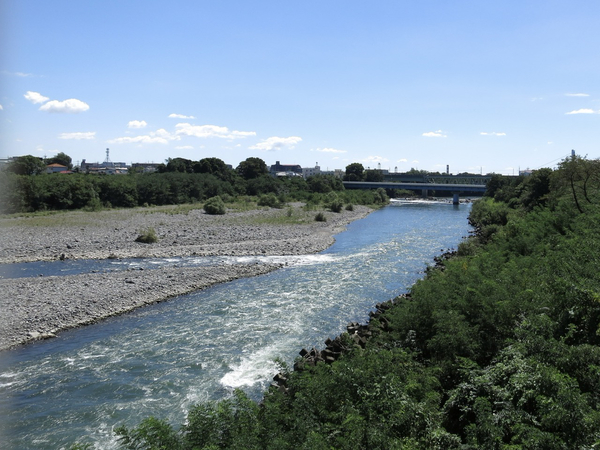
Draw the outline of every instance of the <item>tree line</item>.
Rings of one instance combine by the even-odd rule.
[[[341,180],[331,175],[314,175],[305,180],[301,177],[279,178],[270,175],[266,164],[261,158],[251,157],[241,162],[234,170],[218,158],[206,158],[196,161],[179,158],[168,159],[165,164],[161,164],[156,173],[140,173],[133,170],[127,175],[100,175],[83,173],[59,174],[43,174],[44,163],[38,158],[26,156],[15,159],[0,175],[0,213],[18,213],[51,210],[85,209],[90,210],[115,207],[125,208],[138,206],[167,205],[202,202],[217,196],[226,201],[235,199],[241,196],[254,196],[268,195],[277,197],[279,205],[289,201],[302,201],[318,204],[332,200],[332,192],[337,194],[338,200],[345,203],[364,204],[380,204],[388,202],[388,195],[383,190],[363,191],[346,191]]]
[[[474,204],[469,219],[476,232],[460,244],[455,254],[442,256],[406,294],[395,299],[393,305],[369,321],[373,335],[361,346],[346,333],[339,338],[349,348],[336,362],[306,365],[302,371],[283,367],[286,391],[271,387],[260,404],[250,401],[242,391],[223,401],[197,404],[189,411],[186,422],[178,427],[159,418],[148,418],[134,428],[119,427],[116,431],[122,448],[131,449],[476,449],[570,449],[597,448],[600,442],[600,161],[574,157],[562,161],[557,170],[542,169],[522,179],[497,176],[490,182],[485,198]]]

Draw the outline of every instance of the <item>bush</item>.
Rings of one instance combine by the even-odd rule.
[[[335,192],[331,192],[326,196],[325,203],[327,207],[329,207],[332,212],[334,212],[338,213],[342,211],[343,207],[343,202],[341,198]]]
[[[94,197],[95,198],[90,199],[87,204],[83,209],[86,211],[98,211],[102,209],[102,204],[98,198]]]
[[[326,222],[327,220],[327,219],[323,212],[320,212],[315,215],[315,221],[322,222]]]
[[[353,204],[348,204],[345,209],[348,211],[353,211],[354,209]]]
[[[260,195],[260,196],[257,202],[258,207],[259,206],[265,206],[273,208],[280,208],[282,207],[282,203],[274,193],[268,193],[270,194],[266,194]]]
[[[137,242],[148,244],[154,243],[158,242],[158,238],[154,229],[150,227],[143,231],[141,233],[135,240]]]
[[[203,207],[204,211],[208,214],[216,215],[220,215],[225,214],[226,210],[225,205],[223,201],[220,196],[214,196],[216,197],[209,198],[206,202]]]
[[[341,212],[343,208],[343,204],[342,200],[338,199],[337,199],[330,203],[330,208],[332,212],[340,213]]]

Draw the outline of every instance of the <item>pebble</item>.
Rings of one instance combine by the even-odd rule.
[[[195,256],[299,255],[315,253],[324,250],[334,242],[334,235],[342,231],[349,222],[365,216],[373,210],[356,205],[353,211],[345,211],[341,214],[326,212],[327,222],[310,221],[316,212],[305,213],[309,218],[306,223],[294,225],[255,225],[266,218],[287,213],[277,209],[230,212],[222,216],[207,215],[201,210],[193,210],[186,214],[151,213],[151,209],[117,210],[94,212],[67,212],[57,225],[33,226],[35,218],[0,218],[0,263],[8,263],[64,259],[88,259]],[[239,278],[255,276],[277,269],[282,265],[252,263],[189,268],[173,267],[154,270],[39,277],[0,280],[0,351],[37,340],[54,337],[60,331],[88,324],[150,304]],[[179,238],[174,245],[171,240],[161,240],[153,245],[134,242],[140,231],[153,227],[159,237],[175,233]],[[296,204],[297,214],[302,214],[301,205]]]

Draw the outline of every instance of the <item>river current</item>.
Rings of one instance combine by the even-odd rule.
[[[95,449],[117,449],[113,429],[119,425],[132,426],[151,415],[181,424],[191,404],[227,397],[236,388],[241,388],[258,401],[277,370],[276,358],[292,365],[301,348],[323,348],[325,338],[338,336],[352,320],[365,323],[375,303],[393,298],[407,290],[442,251],[455,248],[469,230],[467,220],[470,204],[422,203],[395,203],[349,225],[345,231],[337,235],[335,244],[324,252],[310,256],[282,258],[289,264],[280,270],[258,277],[238,280],[176,298],[89,326],[61,333],[57,338],[38,342],[0,355],[0,447],[10,449],[60,449],[78,440],[92,443]],[[94,261],[89,267],[65,270],[65,265],[32,266],[37,275],[80,272],[87,270],[115,270],[115,261],[106,261],[99,266]],[[194,265],[194,260],[176,260],[123,262],[119,264],[149,264],[158,269],[165,264]],[[17,271],[28,271],[20,266]]]

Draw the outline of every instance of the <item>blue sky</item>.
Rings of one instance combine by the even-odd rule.
[[[218,157],[234,167],[249,156],[261,157],[269,165],[277,162],[333,169],[360,161],[365,167],[404,171],[412,167],[431,171],[474,172],[511,174],[526,168],[552,167],[573,150],[593,158],[600,157],[600,1],[584,1],[322,1],[286,2],[264,1],[62,1],[0,0],[0,157],[24,155],[49,156],[65,151],[75,161],[103,161],[108,147],[112,162],[162,162],[169,157],[201,158]]]

